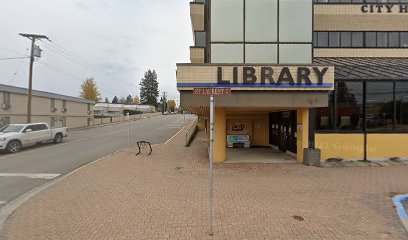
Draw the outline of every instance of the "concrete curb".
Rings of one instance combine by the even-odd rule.
[[[407,231],[408,231],[408,214],[404,208],[404,207],[402,204],[403,201],[408,201],[408,194],[406,195],[400,195],[393,197],[393,201],[396,208],[398,214],[403,224]]]
[[[113,152],[105,156],[88,163],[66,174],[60,176],[52,180],[25,193],[21,195],[15,199],[7,203],[0,208],[0,233],[2,229],[5,222],[11,214],[24,203],[37,194],[50,187],[53,186],[77,172],[99,161],[109,157],[121,151],[123,149],[119,149],[119,150]]]

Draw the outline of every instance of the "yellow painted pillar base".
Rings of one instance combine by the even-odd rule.
[[[227,136],[226,131],[227,133],[226,124],[226,112],[224,108],[215,108],[215,114],[214,118],[215,128],[215,132],[214,153],[214,162],[218,162],[219,163],[224,162],[226,159],[226,147]]]
[[[299,163],[303,163],[303,150],[308,147],[308,140],[309,120],[309,109],[305,108],[303,108],[297,110],[297,160]]]

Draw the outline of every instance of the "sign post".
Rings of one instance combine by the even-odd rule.
[[[212,208],[213,198],[213,172],[214,152],[215,131],[214,124],[215,104],[215,99],[214,95],[211,95],[210,98],[210,155],[210,174],[209,185],[210,183],[209,190],[209,235],[212,236],[213,234],[212,225],[212,212],[213,206]]]
[[[128,124],[128,144],[130,148],[131,145],[131,140],[130,129],[131,131],[130,126],[130,114],[129,111],[126,115]]]
[[[206,96],[210,95],[210,149],[209,153],[210,163],[209,189],[209,206],[208,233],[211,237],[213,234],[213,188],[214,176],[213,172],[214,160],[214,153],[215,131],[214,119],[215,111],[215,96],[227,96],[231,94],[231,88],[194,88],[193,94],[196,95]]]

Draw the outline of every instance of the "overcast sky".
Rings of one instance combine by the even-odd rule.
[[[0,43],[0,59],[10,57],[18,57],[29,53],[30,41],[18,35],[19,32],[42,34],[46,35],[54,42],[50,43],[37,42],[44,51],[42,57],[35,63],[34,72],[33,89],[74,96],[79,96],[81,82],[88,77],[94,77],[101,92],[103,98],[107,97],[111,100],[115,96],[139,95],[139,83],[145,71],[152,69],[157,70],[160,91],[167,91],[170,99],[178,99],[179,95],[176,89],[176,78],[175,71],[177,62],[189,62],[189,46],[193,44],[191,25],[189,14],[189,0],[35,0],[2,0],[1,6],[0,23],[1,34]],[[18,60],[0,60],[0,83],[10,85],[28,87],[28,58]]]

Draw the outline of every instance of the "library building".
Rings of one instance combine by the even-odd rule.
[[[408,0],[210,0],[195,0],[189,4],[193,31],[194,45],[190,47],[190,63],[177,63],[177,87],[180,93],[181,106],[199,116],[198,127],[206,132],[209,145],[210,97],[204,92],[213,89],[215,97],[214,121],[215,127],[214,161],[223,162],[252,157],[265,160],[279,158],[283,161],[291,161],[306,164],[311,161],[333,159],[356,160],[376,160],[392,158],[408,158]]]

